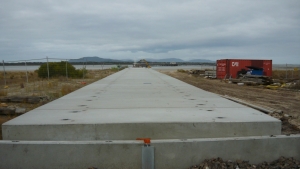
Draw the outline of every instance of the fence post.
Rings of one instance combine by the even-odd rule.
[[[68,72],[67,69],[68,71],[67,66],[67,59],[66,61],[66,78],[68,81]]]
[[[4,83],[6,87],[6,74],[5,70],[4,59],[3,62],[3,69],[4,79]]]
[[[48,56],[46,57],[47,61],[47,66],[48,78],[48,82],[49,80],[49,67],[48,60]]]
[[[82,72],[83,74],[82,79],[84,79],[84,60],[83,62]]]
[[[286,66],[286,81],[287,79],[287,75],[288,77],[287,72],[287,63]]]
[[[25,59],[25,63],[26,73],[27,84],[28,82],[28,77],[27,64]]]
[[[83,73],[83,75],[85,71],[84,70],[86,70],[87,63],[87,59],[85,59],[85,64],[84,68]]]

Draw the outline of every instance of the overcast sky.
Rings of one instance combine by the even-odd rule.
[[[212,60],[233,58],[250,59],[272,59],[274,63],[289,63],[300,64],[300,0],[247,0],[218,0],[153,0],[149,1],[137,0],[32,0],[0,0],[0,59],[8,61],[49,57],[62,58],[78,58],[86,56],[98,56],[104,58],[120,59],[163,58],[179,58],[184,60],[197,59],[207,59]]]

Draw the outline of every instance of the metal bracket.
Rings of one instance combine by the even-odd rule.
[[[151,141],[150,142],[150,138],[137,138],[137,140],[142,140],[144,141],[144,145],[142,147],[142,169],[152,169],[156,168],[154,166],[154,147],[150,145]]]

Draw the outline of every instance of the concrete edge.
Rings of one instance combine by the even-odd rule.
[[[129,124],[131,123],[111,124],[84,124],[80,125],[76,124],[54,125],[3,125],[2,130],[3,140],[26,140],[31,141],[35,140],[40,141],[75,141],[106,140],[131,140],[140,137],[149,137],[155,140],[158,139],[178,139],[176,138],[185,139],[198,138],[243,137],[253,136],[276,135],[281,134],[281,122],[267,122],[263,123],[249,122],[238,122],[234,123],[226,122],[218,122],[210,123],[206,122],[200,123],[174,123],[171,124],[167,123],[137,123]]]
[[[151,140],[151,144],[172,143],[180,143],[185,142],[183,143],[198,142],[208,142],[206,141],[213,142],[225,141],[238,140],[242,141],[245,140],[260,140],[277,139],[296,138],[300,138],[300,134],[293,134],[289,135],[279,135],[259,136],[238,137],[233,137],[213,138],[203,138],[183,139],[161,139]],[[143,145],[143,141],[139,140],[91,140],[87,141],[83,140],[75,141],[46,141],[32,140],[34,141],[28,140],[0,140],[0,144],[52,144],[61,144],[59,145],[66,144],[117,144],[134,144]]]
[[[68,168],[73,169],[93,167],[102,168],[142,168],[142,152],[143,142],[134,140],[109,140],[105,141],[0,141],[0,168],[41,168],[45,169],[49,168]],[[246,160],[252,163],[259,163],[265,161],[272,161],[277,159],[281,156],[290,157],[300,160],[300,135],[278,135],[274,136],[218,138],[188,139],[156,140],[152,140],[151,146],[155,148],[155,168],[173,169],[174,168],[184,168],[201,163],[205,159],[220,157],[226,160]]]

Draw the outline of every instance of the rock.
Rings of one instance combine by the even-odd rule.
[[[9,98],[9,102],[20,103],[26,103],[26,97],[20,96],[13,96]]]
[[[40,102],[40,97],[34,96],[29,96],[27,99],[27,103],[35,104]]]
[[[32,96],[12,96],[8,97],[0,98],[1,103],[2,102],[6,102],[21,103],[29,103],[34,104],[39,103],[41,99],[45,98],[46,97]]]
[[[284,114],[283,113],[283,111],[281,110],[275,110],[274,113]]]
[[[9,98],[7,97],[2,97],[4,98],[0,98],[0,101],[3,102],[9,102]]]
[[[3,115],[8,115],[16,113],[15,112],[15,108],[11,107],[0,107],[0,114]]]
[[[238,164],[242,164],[244,162],[241,160],[237,160],[236,161]]]
[[[50,97],[48,96],[40,96],[40,100],[43,101],[49,101],[50,99]]]
[[[26,112],[26,108],[16,108],[15,111],[16,114],[24,114]]]

